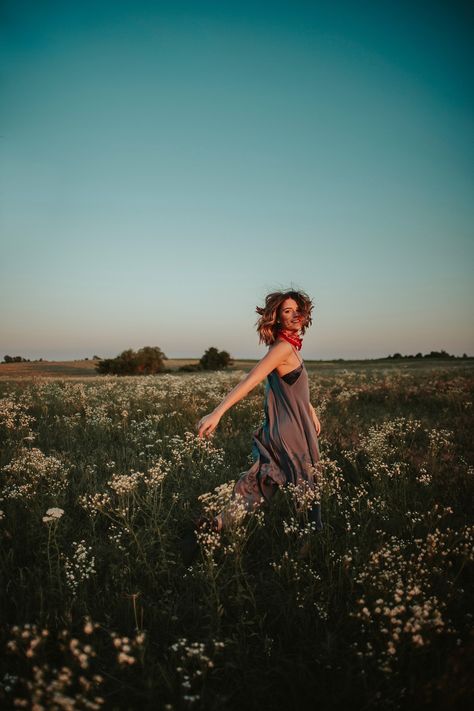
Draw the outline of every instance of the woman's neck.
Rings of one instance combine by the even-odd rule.
[[[280,336],[285,340],[286,340],[295,347],[299,350],[301,350],[303,339],[298,335],[300,331],[292,331],[288,329],[279,329],[278,334]]]

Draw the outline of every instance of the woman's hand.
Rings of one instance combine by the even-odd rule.
[[[311,405],[311,414],[316,431],[318,437],[321,431],[321,425],[315,411],[313,407]]]
[[[204,416],[198,423],[198,435],[201,439],[203,435],[209,437],[217,426],[220,420],[221,416],[214,412],[213,412],[208,415]]]

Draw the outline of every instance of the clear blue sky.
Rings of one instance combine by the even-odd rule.
[[[0,206],[1,210],[0,353],[53,359],[115,355],[126,348],[159,345],[168,357],[199,357],[211,344],[238,357],[262,357],[266,351],[255,333],[256,308],[269,290],[293,287],[306,290],[315,301],[314,322],[304,337],[303,358],[370,357],[444,349],[455,354],[474,354],[473,223],[474,204],[473,81],[473,5],[467,2],[257,2],[190,2],[2,0],[1,10]]]

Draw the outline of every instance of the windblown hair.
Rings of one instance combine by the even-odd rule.
[[[298,291],[290,290],[285,292],[279,291],[269,293],[265,298],[265,307],[256,307],[256,312],[261,316],[256,323],[257,331],[259,335],[259,343],[264,343],[268,346],[274,343],[277,337],[279,315],[280,307],[287,298],[291,298],[295,300],[299,307],[302,319],[300,331],[303,335],[306,329],[312,324],[312,319],[311,315],[314,305],[310,297],[303,291]]]

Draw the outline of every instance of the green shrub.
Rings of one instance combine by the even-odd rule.
[[[166,357],[159,347],[153,347],[147,346],[140,349],[136,352],[131,349],[124,350],[121,354],[114,358],[100,360],[96,367],[96,371],[101,374],[134,375],[144,375],[164,372],[165,370],[163,361]]]
[[[226,351],[218,351],[218,349],[214,347],[209,347],[199,361],[203,370],[217,370],[222,369],[233,363],[231,359],[230,354]]]

